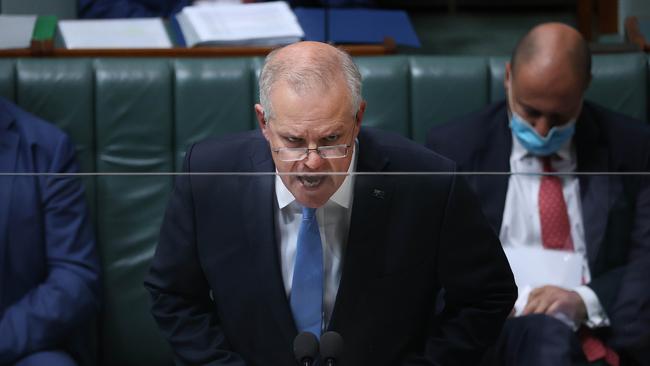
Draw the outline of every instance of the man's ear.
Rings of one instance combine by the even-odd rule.
[[[264,108],[260,105],[262,104],[255,104],[254,108],[259,127],[267,141],[269,140],[268,132],[267,127],[268,122],[265,117]]]
[[[358,134],[358,132],[360,127],[363,119],[366,107],[366,101],[362,101],[360,104],[359,109],[356,114],[355,118],[356,130]]]
[[[506,62],[505,66],[504,81],[504,88],[506,91],[509,87],[510,80],[512,76],[511,73],[511,64],[510,62]]]

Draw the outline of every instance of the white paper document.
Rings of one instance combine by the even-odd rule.
[[[298,41],[304,37],[304,33],[295,15],[286,2],[282,1],[260,3],[242,4],[201,5],[185,7],[176,17],[188,47],[200,44],[231,45],[235,44],[248,45],[267,45],[286,44]]]
[[[98,49],[121,48],[171,48],[172,44],[168,36],[161,18],[134,18],[128,19],[86,20],[61,20],[58,26],[66,48],[71,49]]]
[[[582,284],[582,256],[573,252],[554,250],[550,250],[539,248],[504,248],[505,253],[512,269],[518,289],[518,298],[515,304],[515,315],[520,315],[526,305],[529,293],[534,289],[546,285],[552,285],[568,289],[574,289]]]
[[[36,15],[0,15],[0,49],[16,49],[29,48],[36,20]]]

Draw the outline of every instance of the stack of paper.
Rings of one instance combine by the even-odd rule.
[[[35,24],[37,17],[34,15],[29,15],[25,16],[21,15],[0,15],[0,49],[12,49],[29,48]]]
[[[547,285],[551,285],[561,287],[567,289],[573,289],[581,285],[582,275],[582,258],[579,254],[572,252],[557,250],[550,250],[539,248],[508,248],[507,246],[504,250],[514,275],[515,281],[518,287],[518,298],[515,304],[515,315],[520,315],[527,303],[528,295],[533,289]]]
[[[280,1],[263,3],[187,6],[176,17],[187,46],[192,47],[196,45],[272,45],[288,44],[301,40],[304,34],[294,14],[286,2]]]
[[[171,48],[172,45],[161,18],[133,18],[128,19],[86,20],[67,20],[59,22],[59,30],[66,48],[71,49],[136,48]]]

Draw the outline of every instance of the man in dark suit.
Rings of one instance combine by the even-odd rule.
[[[99,264],[86,206],[83,187],[77,176],[31,175],[25,173],[53,174],[77,172],[73,147],[67,136],[51,124],[31,115],[0,97],[0,172],[4,174],[0,178],[0,365],[52,365],[63,366],[94,363],[88,350],[89,328],[99,309]]]
[[[626,173],[650,171],[650,131],[645,124],[582,100],[591,77],[589,49],[579,33],[567,26],[559,24],[544,24],[535,28],[520,41],[506,67],[505,84],[508,100],[494,104],[479,112],[431,130],[427,140],[428,147],[456,161],[460,170],[470,172],[516,172],[522,175],[472,175],[469,182],[479,196],[485,214],[505,247],[558,249],[575,252],[582,257],[581,271],[584,284],[572,289],[546,285],[532,290],[523,311],[523,316],[507,320],[497,351],[496,364],[539,365],[557,365],[599,360],[612,365],[624,361],[650,363],[650,261],[650,183],[647,175],[576,175],[587,172]],[[541,176],[545,173],[560,172],[559,176]]]
[[[348,54],[326,44],[304,41],[281,49],[269,55],[260,75],[260,104],[254,106],[261,130],[198,143],[187,151],[184,171],[192,175],[178,176],[161,229],[160,241],[145,285],[152,295],[152,312],[164,336],[169,340],[179,364],[205,365],[293,365],[292,343],[298,332],[309,331],[318,336],[328,329],[342,334],[345,346],[339,365],[475,365],[497,334],[517,295],[512,276],[496,236],[491,231],[465,181],[454,175],[395,176],[393,172],[454,172],[451,162],[401,137],[360,127],[366,105],[361,98],[361,77]],[[354,172],[375,172],[379,175],[345,175]],[[207,172],[235,174],[209,176]]]

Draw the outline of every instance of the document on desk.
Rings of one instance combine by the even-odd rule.
[[[528,296],[533,289],[546,285],[553,285],[568,289],[573,289],[582,284],[582,259],[580,255],[573,252],[554,250],[550,250],[539,248],[517,248],[504,248],[505,253],[512,269],[518,289],[518,298],[515,304],[515,315],[520,315],[526,305]]]
[[[300,40],[304,37],[304,33],[295,15],[286,2],[282,1],[244,4],[203,5],[186,6],[176,17],[187,47],[192,47],[196,45],[279,45],[292,43]]]
[[[59,30],[66,48],[73,49],[146,48],[171,48],[172,44],[161,18],[133,18],[128,19],[82,20],[63,20],[58,23]]]
[[[0,49],[16,49],[29,48],[35,24],[37,18],[36,15],[0,15]]]

